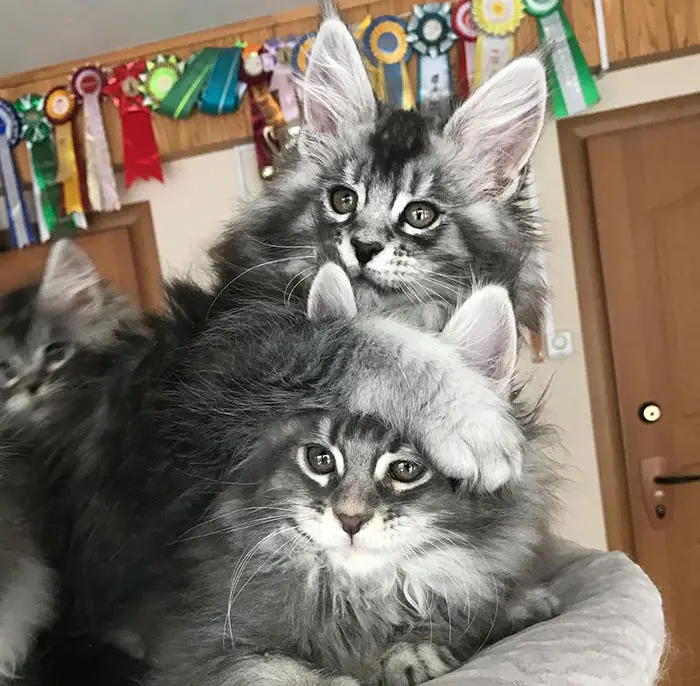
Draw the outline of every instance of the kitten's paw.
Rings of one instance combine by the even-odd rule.
[[[336,677],[329,682],[329,686],[361,686],[360,682],[350,677]]]
[[[386,652],[381,661],[381,674],[383,686],[416,686],[454,670],[459,664],[448,648],[427,642],[419,643],[400,642],[393,646]]]
[[[512,600],[507,607],[508,616],[515,631],[520,631],[534,624],[546,621],[558,615],[561,610],[561,600],[544,586],[539,586],[529,590],[523,595]]]

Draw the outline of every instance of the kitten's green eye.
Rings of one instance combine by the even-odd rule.
[[[327,475],[335,471],[336,467],[335,459],[331,451],[320,445],[313,445],[306,447],[305,456],[306,461],[310,469],[315,473],[321,475]]]
[[[419,201],[408,203],[403,212],[403,218],[406,223],[412,227],[418,229],[425,229],[431,226],[437,218],[439,214],[438,210],[430,203]]]
[[[330,203],[333,210],[340,214],[350,214],[356,210],[358,202],[358,197],[356,192],[349,188],[342,186],[337,186],[331,190],[330,197]]]
[[[52,342],[44,348],[44,361],[48,364],[57,364],[65,360],[68,350],[67,344],[62,342]]]
[[[425,467],[419,463],[408,460],[400,460],[392,463],[389,467],[388,472],[391,478],[402,483],[410,483],[419,479],[426,471]]]

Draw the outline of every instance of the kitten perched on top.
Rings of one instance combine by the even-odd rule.
[[[187,532],[192,587],[179,603],[170,602],[155,654],[154,686],[217,684],[232,686],[351,686],[356,685],[411,686],[448,672],[490,642],[522,626],[521,604],[528,591],[528,575],[547,538],[555,480],[549,464],[535,448],[543,427],[511,397],[516,351],[516,323],[506,291],[492,285],[474,293],[447,324],[441,339],[458,349],[470,371],[462,400],[482,412],[466,422],[461,434],[473,436],[468,449],[446,461],[423,444],[365,414],[291,405],[260,425],[257,438],[200,525]],[[353,317],[356,309],[347,277],[338,269],[328,279],[315,280],[308,303],[311,317]],[[470,463],[487,465],[482,472],[493,476],[501,470],[488,456],[498,453],[501,439],[509,443],[512,469],[497,484],[470,477]],[[212,406],[226,418],[230,409],[219,394]],[[460,461],[465,478],[456,477]]]
[[[476,283],[495,283],[506,286],[513,300],[519,324],[537,329],[546,293],[536,255],[543,237],[531,206],[527,167],[543,125],[546,102],[545,72],[538,60],[528,57],[514,60],[461,105],[442,128],[436,128],[416,111],[395,111],[376,102],[363,63],[349,30],[335,17],[321,24],[302,84],[305,122],[299,141],[278,178],[268,184],[252,206],[245,207],[212,253],[217,274],[215,308],[230,307],[242,290],[276,288],[287,296],[305,292],[318,263],[330,259],[342,265],[352,279],[360,308],[400,310],[428,327],[439,329]]]

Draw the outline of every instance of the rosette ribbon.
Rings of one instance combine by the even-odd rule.
[[[184,70],[184,63],[177,56],[160,54],[155,59],[146,61],[145,69],[139,76],[140,84],[139,88],[143,96],[143,104],[153,110],[158,110],[163,101],[175,84],[180,78]]]
[[[418,55],[417,102],[425,107],[439,110],[442,114],[449,113],[452,95],[449,53],[457,38],[451,27],[449,3],[430,3],[423,5],[415,5],[413,12],[407,24],[407,41]]]
[[[399,16],[382,15],[374,19],[370,24],[364,34],[364,48],[369,60],[373,67],[380,70],[385,87],[388,103],[398,109],[411,109],[415,103],[411,89],[406,64],[411,56],[411,48],[407,41],[406,24]]]
[[[452,28],[459,39],[458,50],[458,76],[459,80],[458,91],[461,99],[466,100],[474,87],[473,80],[473,73],[475,62],[476,43],[479,33],[472,20],[471,0],[461,0],[454,8],[452,15]]]
[[[304,75],[306,71],[313,44],[318,33],[314,31],[302,35],[297,41],[292,51],[291,60],[292,68],[295,74],[300,75]]]
[[[48,241],[56,227],[61,208],[62,198],[61,189],[57,181],[57,166],[56,153],[52,135],[52,127],[44,113],[44,98],[37,94],[26,94],[16,101],[14,107],[21,124],[21,136],[27,147],[29,156],[33,195],[36,208],[39,237],[42,242]]]
[[[21,185],[17,172],[14,157],[12,150],[18,143],[20,139],[20,122],[11,102],[0,98],[0,175],[9,224],[11,244],[17,249],[36,242],[36,238],[28,216]]]
[[[364,19],[352,28],[353,36],[358,45],[373,91],[378,99],[383,102],[387,102],[387,97],[383,73],[381,69],[373,66],[364,49],[364,36],[368,28],[372,22],[372,17],[368,14]]]
[[[198,101],[208,82],[216,61],[220,52],[220,48],[205,48],[193,55],[187,63],[181,76],[172,86],[160,104],[158,109],[159,113],[175,119],[188,118]]]
[[[279,146],[279,131],[285,126],[285,119],[281,108],[269,90],[270,73],[265,72],[262,56],[262,45],[248,45],[243,52],[239,76],[240,80],[247,85],[247,92],[249,97],[254,141],[260,174],[262,178],[269,179],[274,173],[272,154],[277,151]]]
[[[121,207],[101,110],[100,101],[104,80],[103,72],[95,65],[88,65],[77,70],[72,79],[72,92],[81,100],[84,114],[84,148],[85,154],[88,198],[92,209],[96,211],[116,211]]]
[[[139,75],[144,71],[146,64],[143,59],[115,67],[104,88],[105,93],[118,109],[122,124],[125,181],[127,188],[138,178],[156,178],[163,182],[162,166],[152,124],[151,113],[143,104],[143,96],[140,91]]]
[[[55,87],[44,97],[44,112],[47,119],[54,125],[54,131],[58,169],[57,180],[63,187],[63,208],[65,214],[71,216],[78,227],[83,229],[87,228],[81,183],[80,168],[74,142],[73,127],[74,117],[77,105],[75,97],[71,91],[64,87]]]
[[[582,112],[597,103],[600,99],[598,89],[573,30],[563,10],[561,0],[524,0],[526,11],[535,18],[540,42],[550,50],[547,58],[551,97],[555,117],[561,117]]]
[[[232,47],[220,50],[212,69],[208,82],[204,90],[199,106],[201,111],[210,115],[218,115],[235,112],[239,105],[239,74],[241,54],[245,44],[239,41]]]
[[[512,59],[514,50],[514,35],[524,16],[522,0],[472,0],[472,19],[479,32],[476,45],[475,55],[474,82],[476,87],[487,80],[502,68]]]
[[[275,37],[269,39],[265,42],[262,57],[264,70],[271,74],[269,90],[277,96],[287,127],[298,126],[301,118],[295,84],[293,79],[292,56],[297,40],[295,36],[289,36],[283,39]]]

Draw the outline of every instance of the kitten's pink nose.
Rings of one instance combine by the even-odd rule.
[[[384,246],[378,242],[365,242],[353,237],[351,240],[351,244],[355,251],[355,253],[359,263],[364,266],[376,255],[380,253]]]
[[[336,516],[340,522],[344,531],[351,537],[357,534],[363,525],[368,521],[369,517],[353,515],[348,515],[335,512]]]

